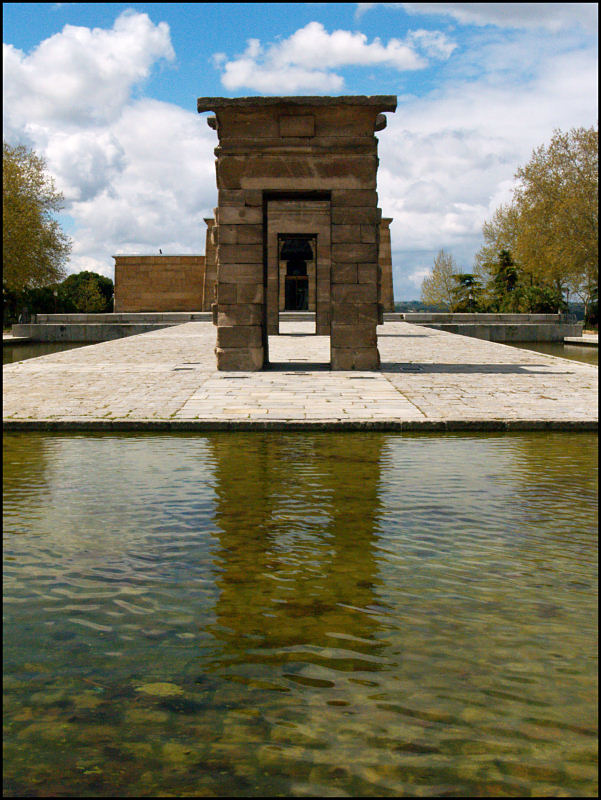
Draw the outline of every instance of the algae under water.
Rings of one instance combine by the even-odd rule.
[[[302,434],[269,432],[165,435],[7,433],[4,438],[4,792],[6,796],[541,796],[597,796],[597,475],[597,436],[589,434],[546,433],[482,435]]]

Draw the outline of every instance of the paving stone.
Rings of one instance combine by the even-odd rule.
[[[178,429],[223,426],[316,426],[438,430],[479,429],[577,428],[595,429],[597,421],[597,370],[595,366],[421,327],[416,337],[416,327],[404,322],[387,322],[379,328],[380,371],[329,372],[329,337],[312,335],[314,322],[281,322],[281,336],[269,337],[270,357],[276,368],[254,373],[217,372],[214,352],[216,331],[209,321],[194,322],[6,365],[3,369],[5,429],[39,427],[118,429],[120,425],[134,429],[161,425]]]

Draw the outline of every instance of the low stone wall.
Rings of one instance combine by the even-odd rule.
[[[29,341],[50,342],[101,342],[147,332],[192,321],[211,321],[211,312],[153,312],[140,313],[70,314],[37,314],[33,323],[13,325],[11,332],[14,337],[27,337]]]
[[[407,312],[383,315],[386,321],[402,320],[425,327],[493,342],[506,343],[533,342],[562,342],[566,336],[582,336],[583,323],[566,322],[563,314],[528,314],[440,313]]]
[[[99,323],[77,324],[22,324],[12,325],[12,336],[25,337],[30,341],[45,342],[85,342],[89,343],[102,342],[148,332],[179,324],[175,322],[157,323]]]
[[[418,323],[420,326],[493,342],[504,343],[535,342],[563,342],[565,337],[580,336],[582,331],[582,324],[554,323],[547,323],[537,324],[533,323],[517,324],[476,324],[462,323],[452,324]]]
[[[37,324],[69,324],[128,323],[160,323],[164,322],[175,323],[183,323],[191,321],[211,320],[211,312],[192,311],[190,312],[158,312],[122,313],[96,313],[92,314],[80,313],[48,314],[37,314],[32,321]]]
[[[438,312],[434,313],[418,312],[399,313],[399,318],[407,322],[420,324],[427,323],[455,324],[459,323],[480,324],[528,324],[561,323],[564,315],[558,313],[550,314],[491,313],[464,313]]]

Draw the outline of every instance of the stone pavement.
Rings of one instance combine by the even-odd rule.
[[[591,365],[399,322],[387,322],[378,328],[378,342],[382,363],[380,371],[353,372],[329,371],[329,337],[308,335],[314,328],[311,322],[283,322],[280,336],[269,338],[271,369],[255,373],[217,372],[214,353],[216,330],[209,322],[189,323],[3,366],[5,429],[25,429],[202,430],[226,428],[323,428],[401,430],[493,430],[568,429],[597,430],[597,368]]]

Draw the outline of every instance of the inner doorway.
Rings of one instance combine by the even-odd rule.
[[[329,196],[324,193],[305,195],[301,193],[264,193],[264,282],[265,290],[264,365],[272,369],[294,370],[329,369],[331,360],[330,325],[331,217]]]
[[[309,265],[313,265],[313,278],[315,273],[315,237],[282,235],[279,238],[279,263],[284,266],[284,311],[309,311]]]

